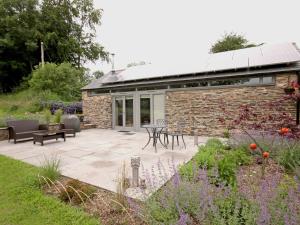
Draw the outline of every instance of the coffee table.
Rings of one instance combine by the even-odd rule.
[[[66,138],[65,131],[51,131],[47,132],[35,133],[33,135],[33,144],[37,144],[35,143],[37,142],[41,143],[42,147],[44,145],[44,141],[47,140],[51,140],[56,139],[57,141],[59,137],[60,138],[64,139],[65,142],[66,140]]]

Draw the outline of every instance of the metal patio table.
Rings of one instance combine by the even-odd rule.
[[[164,128],[166,128],[166,126],[153,124],[149,124],[147,125],[143,125],[142,127],[146,129],[148,134],[148,139],[149,137],[147,144],[141,149],[145,149],[149,144],[152,138],[153,140],[153,145],[155,148],[155,152],[157,152],[157,146],[156,148],[157,140],[159,140],[163,147],[167,149],[167,146],[161,141],[160,136],[161,133]]]

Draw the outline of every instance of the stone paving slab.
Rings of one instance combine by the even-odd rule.
[[[140,177],[146,180],[147,187],[151,186],[153,190],[157,190],[168,179],[174,174],[174,168],[181,164],[190,160],[197,151],[197,146],[194,146],[193,137],[185,136],[187,147],[185,150],[180,141],[180,146],[175,145],[174,150],[163,148],[161,144],[157,144],[157,154],[150,143],[146,149],[142,150],[148,139],[147,133],[137,132],[133,135],[127,135],[121,132],[115,130],[103,129],[92,129],[85,130],[77,134],[75,138],[69,137],[66,142],[60,141],[48,141],[42,146],[38,144],[34,145],[32,141],[17,143],[2,141],[0,143],[0,154],[8,156],[28,163],[39,167],[46,159],[57,158],[61,160],[61,171],[62,175],[81,180],[82,181],[108,190],[116,192],[117,188],[117,180],[123,163],[125,163],[129,179],[131,175],[130,160],[133,156],[141,156]],[[208,137],[199,137],[199,144],[205,143]]]

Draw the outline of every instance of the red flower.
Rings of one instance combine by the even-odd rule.
[[[289,128],[281,128],[279,132],[281,135],[284,135],[288,133],[289,132]]]
[[[251,144],[250,145],[250,149],[255,150],[257,147],[258,146],[254,143],[253,143]]]
[[[263,152],[263,158],[269,158],[269,152]]]

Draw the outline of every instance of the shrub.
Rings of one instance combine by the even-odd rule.
[[[183,224],[193,221],[197,224],[202,224],[207,219],[208,213],[210,209],[210,204],[212,201],[212,195],[213,191],[210,187],[207,181],[207,176],[204,170],[201,169],[197,171],[197,174],[201,174],[200,179],[198,183],[190,182],[184,179],[182,179],[176,174],[173,182],[169,182],[165,188],[161,191],[156,193],[146,202],[145,206],[142,210],[142,212],[136,212],[139,214],[145,215],[146,219],[149,224],[179,224],[180,220]]]
[[[180,176],[181,176],[190,181],[196,180],[195,179],[197,175],[195,172],[196,172],[198,167],[197,166],[196,164],[193,160],[180,167],[179,172]]]
[[[19,107],[18,105],[12,105],[9,110],[11,112],[17,111]]]
[[[234,186],[236,183],[236,171],[235,173],[237,166],[235,160],[232,158],[227,156],[218,162],[218,174],[220,179],[225,182],[226,185],[230,185]]]
[[[218,163],[218,170],[219,178],[226,184],[233,186],[235,186],[236,182],[236,171],[238,168],[238,166],[244,165],[250,163],[251,159],[249,155],[244,150],[240,149],[234,149],[226,152],[223,157]]]
[[[205,147],[218,148],[222,148],[224,147],[222,141],[220,139],[214,138],[210,138],[212,139],[208,139],[205,145]]]
[[[48,124],[49,124],[51,120],[51,112],[52,111],[46,110],[44,112],[44,119],[47,125]]]
[[[59,109],[55,111],[55,115],[54,122],[56,123],[60,123],[61,121],[61,119],[63,112],[61,109]]]
[[[82,81],[83,79],[83,71],[76,69],[72,65],[68,63],[64,63],[57,65],[53,63],[47,63],[42,67],[40,66],[35,69],[32,74],[32,77],[29,82],[31,88],[36,91],[41,92],[47,90],[56,94],[65,100],[70,101],[68,100],[80,99],[80,88],[84,85]]]
[[[248,164],[251,159],[249,154],[247,153],[248,151],[241,148],[229,150],[225,150],[225,146],[220,140],[216,139],[209,139],[205,145],[200,147],[198,152],[189,163],[180,167],[179,171],[180,175],[191,181],[198,175],[194,173],[200,168],[198,167],[208,169],[211,178],[211,182],[217,184],[221,182],[225,182],[226,184],[234,186],[236,182],[236,177],[235,172],[240,165]],[[218,172],[217,178],[214,172],[210,172],[213,168],[217,168]]]
[[[96,192],[96,189],[94,187],[87,185],[83,183],[78,180],[69,180],[65,186],[66,190],[61,190],[59,197],[62,201],[69,202],[70,199],[73,204],[80,204],[83,202],[81,201],[86,201],[88,198],[92,196],[92,194]]]
[[[299,215],[300,207],[300,195],[299,191],[300,186],[292,178],[285,176],[278,186],[275,191],[276,193],[274,197],[269,201],[268,206],[270,224],[300,224],[300,213]]]
[[[58,179],[60,175],[60,160],[55,157],[53,157],[49,159],[45,158],[45,159],[41,167],[41,171],[40,175],[51,180],[52,181],[54,181]]]
[[[221,224],[236,225],[253,225],[257,224],[256,219],[258,215],[258,209],[257,205],[243,197],[239,193],[235,192],[231,192],[228,196],[223,196],[216,199],[215,202],[216,207],[215,210],[212,210],[210,216],[210,224],[223,225]]]
[[[278,152],[278,158],[277,158],[280,165],[281,165],[289,172],[294,172],[296,168],[300,166],[300,143],[295,143],[297,144],[290,144],[285,146],[287,147],[280,149],[282,150]]]
[[[41,107],[44,108],[50,109],[53,115],[58,109],[61,109],[64,113],[69,114],[75,114],[82,113],[82,102],[78,102],[66,103],[58,101],[45,101],[41,102]]]

